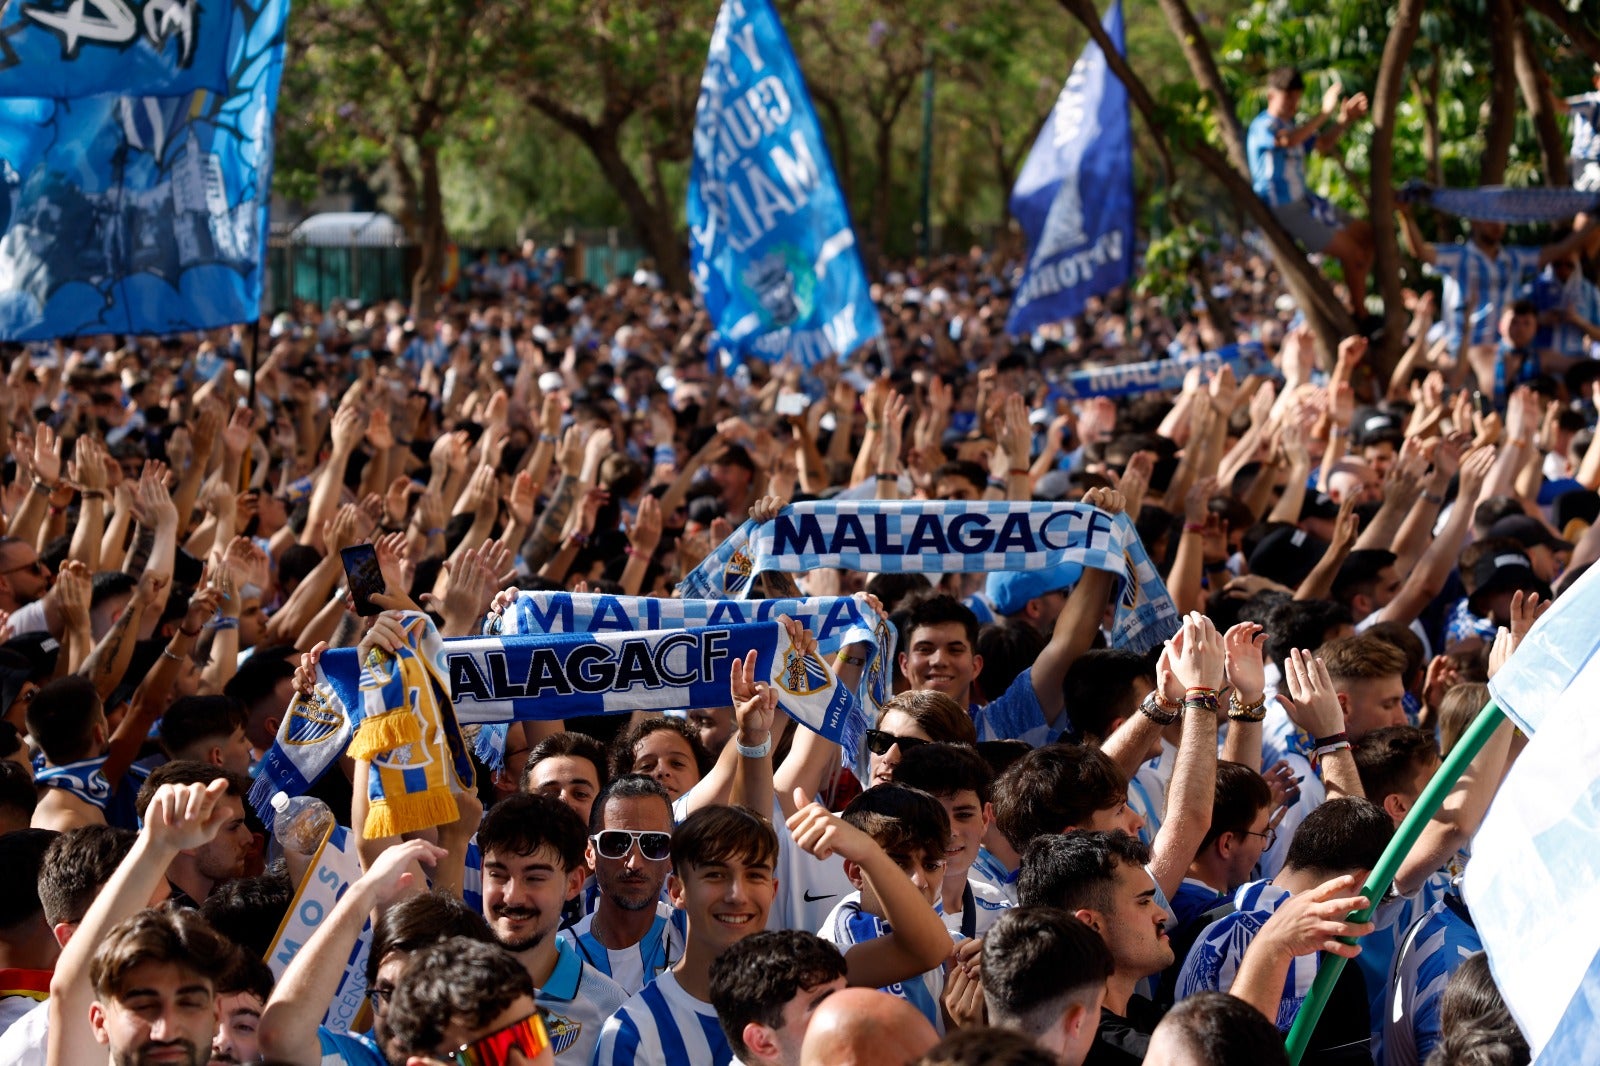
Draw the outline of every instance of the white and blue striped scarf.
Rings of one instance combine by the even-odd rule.
[[[766,523],[746,522],[677,586],[683,597],[742,599],[749,591],[754,575],[770,570],[794,574],[824,568],[841,568],[874,573],[947,573],[1039,570],[1069,562],[1115,574],[1122,582],[1112,633],[1112,645],[1142,653],[1170,638],[1178,628],[1178,614],[1130,519],[1081,504],[1013,501],[833,500],[792,504]]]
[[[875,722],[890,695],[896,640],[895,628],[861,597],[778,598],[756,601],[685,599],[521,591],[513,604],[487,621],[485,632],[492,635],[586,633],[618,633],[773,621],[783,615],[802,621],[818,640],[819,651],[829,658],[851,644],[868,643],[867,662],[855,694],[868,722]],[[503,766],[506,725],[486,725],[477,732],[476,749],[480,761],[493,770]]]
[[[1198,365],[1212,373],[1224,366],[1231,367],[1239,381],[1253,374],[1276,375],[1270,356],[1260,343],[1249,342],[1202,353],[1136,363],[1107,366],[1073,372],[1050,390],[1050,399],[1062,398],[1073,399],[1103,396],[1114,397],[1134,395],[1152,391],[1173,391],[1181,389],[1188,371]]]
[[[1520,224],[1569,222],[1575,214],[1593,211],[1600,201],[1596,193],[1557,187],[1510,188],[1499,186],[1468,188],[1433,187],[1419,181],[1407,183],[1402,192],[1402,199],[1427,201],[1436,209],[1464,218]]]

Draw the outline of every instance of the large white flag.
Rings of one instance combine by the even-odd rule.
[[[1532,738],[1509,773],[1475,839],[1464,885],[1465,897],[1489,955],[1492,972],[1538,1060],[1549,1063],[1600,1063],[1600,926],[1592,918],[1600,909],[1600,654],[1600,571],[1597,567],[1574,584],[1532,629],[1514,656],[1490,684],[1495,699]]]

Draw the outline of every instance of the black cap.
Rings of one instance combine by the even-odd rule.
[[[1475,590],[1468,599],[1469,609],[1476,615],[1483,616],[1482,602],[1490,595],[1499,592],[1516,591],[1535,592],[1548,601],[1552,595],[1550,587],[1536,575],[1529,557],[1517,552],[1502,552],[1485,555],[1478,560],[1473,569]]]
[[[1376,408],[1367,408],[1356,412],[1352,427],[1353,439],[1358,446],[1364,446],[1379,440],[1397,441],[1403,439],[1404,423],[1399,415]]]
[[[1553,550],[1570,551],[1573,547],[1572,543],[1556,536],[1540,521],[1528,515],[1510,515],[1495,522],[1488,531],[1488,536],[1495,538],[1503,537],[1516,540],[1526,548],[1544,546]]]
[[[1304,499],[1299,519],[1318,518],[1332,521],[1338,517],[1340,507],[1339,503],[1326,493],[1307,493]]]
[[[1327,543],[1303,530],[1292,527],[1285,527],[1271,532],[1261,540],[1249,557],[1250,571],[1292,588],[1300,584],[1322,558],[1328,547]]]

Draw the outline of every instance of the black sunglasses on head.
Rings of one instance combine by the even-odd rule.
[[[930,742],[923,739],[909,736],[901,736],[870,728],[866,733],[866,746],[873,755],[883,756],[894,746],[898,744],[902,752]]]

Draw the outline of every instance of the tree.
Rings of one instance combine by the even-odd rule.
[[[445,263],[446,235],[441,175],[441,151],[460,132],[462,119],[476,104],[484,87],[484,57],[495,49],[508,9],[494,0],[309,0],[290,21],[292,65],[286,83],[308,123],[298,139],[316,166],[383,159],[398,188],[401,221],[417,240],[421,254],[413,285],[413,313],[419,316],[431,314]]]
[[[666,286],[685,293],[690,286],[679,222],[682,204],[669,171],[689,160],[695,108],[717,5],[713,0],[518,0],[516,19],[501,54],[508,89],[585,147],[624,206]]]

